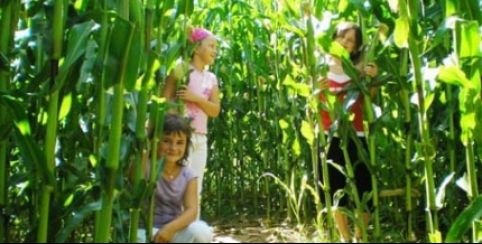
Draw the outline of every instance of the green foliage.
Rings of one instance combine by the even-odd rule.
[[[140,56],[139,54],[141,50],[140,42],[132,39],[133,36],[136,35],[136,29],[134,25],[122,18],[117,17],[110,32],[108,53],[104,64],[105,68],[104,74],[105,76],[105,87],[108,88],[118,83],[125,78],[126,89],[131,90],[134,88],[138,75],[137,69],[139,64]]]
[[[62,88],[69,74],[75,66],[74,66],[81,57],[85,54],[87,46],[88,47],[87,43],[92,33],[95,24],[92,20],[75,26],[70,30],[68,38],[67,45],[66,55],[63,63],[59,69],[59,73],[56,78],[56,82],[52,90],[55,91]]]
[[[450,228],[445,241],[447,243],[458,243],[462,240],[464,233],[468,231],[471,227],[472,223],[476,220],[480,219],[482,215],[482,197],[478,197],[460,214]]]
[[[119,165],[111,183],[113,187],[112,242],[127,242],[130,209],[144,206],[142,200],[152,194],[153,182],[143,181],[133,187],[127,178],[131,162],[139,157],[145,145],[141,123],[135,124],[140,112],[148,110],[144,116],[152,119],[169,108],[159,93],[165,78],[174,67],[177,59],[189,52],[184,42],[186,25],[207,27],[219,37],[218,58],[210,70],[218,76],[222,99],[221,116],[210,121],[209,132],[210,151],[203,196],[203,218],[214,220],[240,215],[275,218],[288,216],[300,223],[311,225],[315,216],[322,227],[325,214],[317,208],[317,191],[308,186],[314,184],[317,157],[327,145],[321,145],[323,133],[317,126],[318,114],[319,82],[326,73],[325,53],[343,57],[345,71],[352,77],[358,77],[361,69],[352,65],[345,50],[332,39],[335,24],[347,20],[363,23],[370,55],[378,65],[380,75],[372,82],[378,90],[372,99],[379,111],[368,126],[374,139],[376,165],[371,167],[382,190],[405,188],[407,178],[411,180],[410,187],[417,192],[425,191],[424,160],[433,159],[435,186],[439,186],[440,230],[428,236],[422,216],[426,207],[423,199],[413,195],[410,209],[416,237],[424,241],[440,239],[467,202],[453,180],[442,177],[454,173],[454,178],[460,178],[466,172],[464,145],[475,140],[476,161],[482,158],[482,105],[480,83],[480,7],[476,1],[409,1],[405,9],[393,9],[393,1],[344,1],[324,0],[302,1],[242,1],[236,0],[130,1],[130,18],[121,18],[115,9],[118,1],[66,0],[68,13],[61,37],[64,41],[57,76],[51,84],[50,56],[53,40],[53,1],[21,1],[15,47],[0,52],[0,77],[8,72],[8,91],[0,90],[0,105],[6,112],[0,131],[0,138],[9,138],[8,206],[3,210],[11,220],[8,225],[9,241],[31,241],[35,237],[40,185],[54,186],[49,241],[68,242],[93,242],[95,212],[99,209],[100,192],[106,186],[109,126],[114,118],[112,87],[124,79],[126,87],[117,93],[123,95]],[[45,96],[57,91],[61,102],[55,152],[55,174],[49,173],[44,154],[46,121],[49,115]],[[389,233],[408,233],[406,198],[380,198],[381,225]],[[358,94],[368,94],[370,88],[362,79],[349,90],[345,104],[339,103],[336,97],[327,95],[328,102],[319,106],[342,119],[329,132],[328,141],[335,131],[349,133],[351,116],[347,111]],[[418,49],[423,87],[417,87],[407,49],[411,37]],[[419,131],[417,93],[423,93],[429,141]],[[372,46],[380,22],[388,25],[387,38]],[[458,229],[455,240],[462,240],[471,220]],[[4,20],[4,7],[12,1],[1,1],[0,19]],[[449,165],[450,151],[455,152],[453,170]],[[259,179],[262,175],[276,178],[275,182]],[[429,72],[437,69],[438,84]],[[141,93],[150,103],[141,104]],[[162,117],[154,123],[162,129]],[[144,30],[152,23],[152,32]],[[446,95],[447,86],[454,94]],[[154,136],[161,137],[161,129]],[[443,65],[444,60],[454,61]]]

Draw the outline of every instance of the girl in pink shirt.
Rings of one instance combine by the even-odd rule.
[[[188,82],[187,86],[178,86],[177,82],[180,79],[179,74],[172,73],[167,79],[163,94],[168,100],[181,99],[185,104],[185,114],[192,120],[191,125],[194,132],[192,138],[192,147],[188,159],[188,163],[198,177],[198,192],[201,196],[203,177],[207,160],[208,142],[207,144],[208,122],[208,118],[218,117],[220,110],[220,103],[218,83],[216,76],[207,70],[207,66],[213,64],[217,53],[217,39],[212,33],[202,28],[194,28],[189,35],[189,41],[193,51],[188,69],[187,70]],[[183,70],[185,65],[181,65]]]

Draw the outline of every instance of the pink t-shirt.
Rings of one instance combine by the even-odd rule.
[[[197,70],[193,69],[190,74],[188,88],[188,90],[195,94],[200,96],[207,100],[209,100],[214,90],[218,86],[218,82],[216,76],[212,73],[206,70],[202,71]],[[192,122],[191,124],[193,128],[195,133],[202,134],[207,134],[208,119],[208,115],[197,105],[193,103],[187,102],[186,105],[186,110],[187,116],[191,118]]]

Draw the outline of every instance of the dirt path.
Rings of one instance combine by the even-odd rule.
[[[268,227],[260,225],[258,226],[253,225],[249,226],[245,225],[238,225],[234,226],[216,226],[214,229],[215,234],[214,241],[216,243],[289,243],[312,242],[314,240],[309,240],[303,232],[295,227],[284,225],[273,227]]]

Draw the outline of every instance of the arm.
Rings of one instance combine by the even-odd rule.
[[[172,74],[167,77],[166,82],[162,94],[169,102],[175,99],[176,95],[181,99],[185,101],[191,102],[196,104],[210,117],[218,117],[221,109],[220,103],[219,92],[219,88],[215,87],[212,92],[211,97],[207,100],[192,93],[184,87],[176,92],[176,88],[177,84],[176,79]]]
[[[207,100],[194,94],[185,88],[180,90],[177,94],[182,100],[192,102],[196,104],[210,117],[217,117],[219,114],[221,109],[219,95],[219,88],[215,87],[212,92],[211,97]]]
[[[195,221],[198,213],[198,203],[197,182],[197,178],[193,178],[195,179],[190,180],[187,186],[183,201],[184,209],[183,213],[175,219],[161,229],[156,233],[155,240],[156,243],[163,242],[169,242],[174,236],[177,232],[185,228],[190,224]]]

